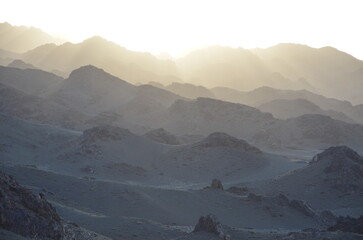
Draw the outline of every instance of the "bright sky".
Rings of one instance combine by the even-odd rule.
[[[74,42],[78,42],[95,35],[99,35],[132,50],[147,51],[156,54],[162,52],[167,52],[175,56],[190,48],[219,44],[228,46],[245,48],[268,47],[283,42],[301,43],[314,47],[332,46],[353,55],[359,59],[363,59],[363,35],[362,31],[363,23],[363,0],[357,0],[220,0],[94,0],[1,0],[0,22],[6,21],[14,25],[35,26],[49,33],[60,35]]]

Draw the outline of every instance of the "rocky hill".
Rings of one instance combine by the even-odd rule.
[[[335,147],[331,147],[316,155],[307,166],[290,172],[271,180],[254,184],[249,187],[264,193],[270,193],[283,192],[294,198],[301,199],[305,199],[319,209],[328,209],[335,210],[339,209],[359,214],[360,210],[356,207],[360,205],[363,182],[363,158],[357,152],[346,146],[339,146]],[[329,201],[327,200],[335,197],[335,201]],[[338,211],[339,215],[343,212]]]

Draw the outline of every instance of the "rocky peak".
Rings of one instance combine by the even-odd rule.
[[[62,223],[60,218],[53,207],[44,197],[44,195],[35,196],[31,191],[21,186],[10,176],[0,172],[0,227],[5,229],[30,238],[43,239],[62,239],[64,232]]]

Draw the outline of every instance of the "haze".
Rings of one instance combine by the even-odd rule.
[[[228,240],[247,239],[270,240],[363,240],[363,93],[363,36],[360,32],[362,19],[360,1],[171,1],[109,1],[28,1],[8,0],[0,3],[0,240]]]
[[[314,47],[333,46],[363,60],[363,50],[361,46],[363,35],[359,33],[363,19],[361,12],[363,2],[355,0],[341,1],[290,1],[286,0],[268,1],[259,0],[255,1],[168,1],[164,0],[148,1],[144,0],[124,1],[114,1],[110,0],[100,1],[30,1],[12,0],[3,2],[0,11],[0,22],[7,21],[14,25],[35,26],[45,31],[74,42],[79,42],[94,35],[98,35],[115,42],[131,50],[150,52],[154,54],[166,52],[174,56],[179,56],[189,49],[219,44],[227,46],[249,48],[265,48],[282,42],[301,43]]]

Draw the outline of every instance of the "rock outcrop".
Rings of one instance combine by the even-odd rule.
[[[328,229],[330,231],[334,231],[351,232],[356,233],[363,234],[363,216],[361,216],[358,218],[353,218],[348,216],[346,217],[339,217],[336,224]]]
[[[10,176],[0,172],[0,227],[9,231],[11,231],[26,237],[40,239],[62,239],[64,235],[64,230],[60,218],[53,207],[44,197],[44,195],[35,196],[31,191],[21,186]]]
[[[309,217],[316,218],[320,220],[323,223],[327,225],[331,225],[336,223],[336,216],[330,211],[324,210],[326,211],[319,212],[315,210],[308,204],[304,201],[303,200],[289,199],[286,195],[282,194],[280,194],[277,198],[279,202],[279,205],[284,206],[288,206],[295,210],[300,212]]]
[[[219,238],[225,240],[230,239],[230,237],[224,233],[223,228],[221,224],[216,217],[212,214],[208,214],[207,216],[201,216],[193,231],[194,232],[199,232],[203,231],[212,233],[218,235]]]
[[[224,188],[221,181],[218,179],[213,179],[210,187],[212,188],[210,189],[224,190]]]

